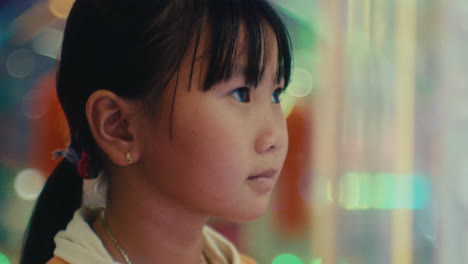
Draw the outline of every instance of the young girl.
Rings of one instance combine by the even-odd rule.
[[[21,263],[161,263],[195,264],[254,263],[246,257],[240,255],[232,244],[205,224],[210,216],[241,222],[257,218],[264,212],[271,192],[284,162],[288,144],[285,120],[279,102],[279,96],[289,82],[291,61],[290,42],[286,29],[266,0],[148,0],[135,2],[126,0],[77,0],[70,13],[66,27],[57,80],[57,93],[69,123],[71,143],[67,150],[59,153],[65,157],[49,178],[33,213],[23,251]],[[97,178],[106,186],[104,207],[92,207],[81,202],[99,199],[83,191],[83,180]]]

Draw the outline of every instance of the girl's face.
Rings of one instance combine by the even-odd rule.
[[[164,197],[177,204],[193,210],[198,213],[219,217],[231,221],[248,221],[260,216],[266,208],[270,194],[277,180],[287,152],[288,142],[285,118],[277,98],[278,88],[283,88],[283,83],[275,84],[277,54],[275,45],[263,79],[256,88],[248,88],[244,80],[243,68],[246,64],[246,56],[240,56],[237,69],[229,81],[218,83],[206,92],[202,91],[202,77],[205,70],[196,61],[189,91],[191,63],[186,61],[181,65],[178,82],[174,79],[163,93],[161,103],[155,116],[147,115],[142,125],[145,139],[142,143],[141,163],[145,180],[150,184],[159,197]]]

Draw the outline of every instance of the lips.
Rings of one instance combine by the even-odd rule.
[[[272,168],[267,170],[266,170],[262,172],[259,174],[254,175],[250,176],[246,179],[251,180],[252,180],[264,178],[269,179],[269,178],[273,178],[275,175],[277,170]]]

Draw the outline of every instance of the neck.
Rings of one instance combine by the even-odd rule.
[[[208,217],[197,214],[174,202],[144,185],[132,180],[120,179],[109,185],[107,206],[104,213],[106,222],[121,247],[133,263],[181,263],[192,264],[199,263],[203,245],[203,229]],[[110,239],[101,223],[101,217],[92,224],[94,229],[115,261],[124,261],[114,242]],[[125,184],[122,186],[114,186],[117,184]]]

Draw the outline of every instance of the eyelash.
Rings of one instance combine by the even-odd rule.
[[[279,88],[275,89],[272,96],[274,99],[273,103],[274,103],[278,104],[282,102],[281,101],[280,97],[284,90],[283,88]]]
[[[246,87],[241,87],[232,91],[230,94],[232,97],[242,103],[246,103],[250,102],[250,88]],[[272,95],[272,102],[278,105],[281,101],[280,96],[283,92],[285,90],[282,88],[278,88],[276,89],[275,89]],[[242,97],[241,94],[240,94],[242,91]]]
[[[246,103],[250,102],[250,88],[246,87],[241,87],[232,91],[230,94],[233,98],[242,103]],[[248,98],[246,98],[240,96],[240,92],[244,92],[244,94],[242,94]],[[238,95],[237,97],[235,96]],[[246,100],[248,101],[245,101]]]

